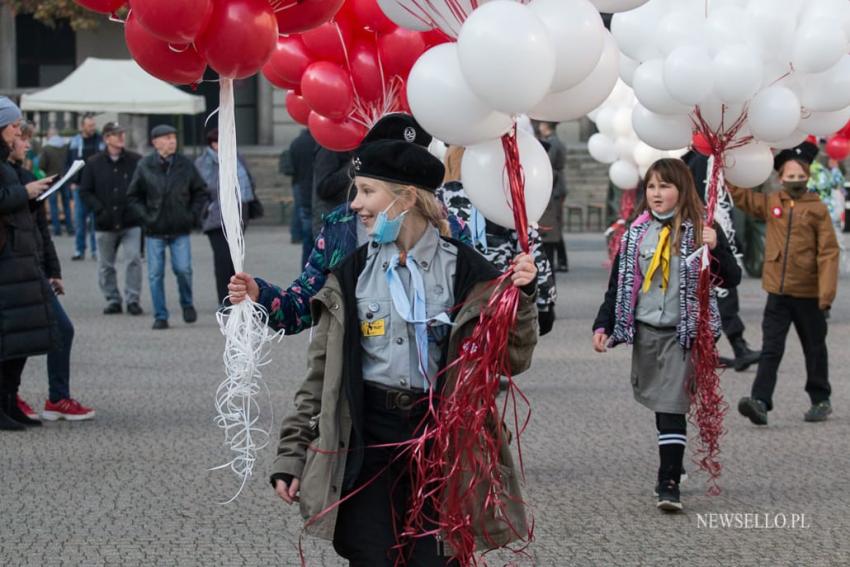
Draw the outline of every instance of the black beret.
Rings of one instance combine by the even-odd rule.
[[[362,145],[354,151],[353,164],[354,175],[405,185],[412,185],[433,192],[441,185],[445,174],[445,168],[442,162],[422,146],[402,141],[384,139]]]
[[[403,141],[413,143],[427,148],[430,144],[432,140],[432,136],[425,131],[419,124],[412,115],[404,113],[392,113],[384,116],[379,119],[369,131],[361,143],[366,144],[382,139]]]
[[[798,160],[807,164],[811,165],[817,156],[819,149],[817,145],[808,141],[806,141],[801,144],[793,148],[782,150],[774,157],[774,169],[778,172],[787,161],[794,160]]]
[[[150,136],[151,140],[170,134],[176,134],[177,130],[171,125],[162,124],[156,126],[151,129]]]

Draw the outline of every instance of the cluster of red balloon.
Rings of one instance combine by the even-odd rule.
[[[383,114],[394,111],[409,111],[406,99],[406,79],[415,61],[428,47],[450,40],[439,31],[424,33],[400,28],[386,17],[375,0],[346,0],[333,19],[303,33],[278,37],[276,48],[262,70],[265,77],[278,88],[287,89],[286,108],[295,121],[308,126],[319,144],[336,151],[347,151],[357,146],[372,123]]]
[[[842,161],[850,157],[850,121],[842,129],[828,139],[825,147],[825,151],[829,157],[838,161]]]
[[[330,20],[341,7],[343,0],[296,0],[290,3],[276,0],[129,0],[130,13],[125,22],[125,38],[129,51],[138,64],[150,74],[166,81],[177,84],[188,84],[200,81],[208,64],[223,78],[238,79],[249,77],[259,71],[272,54],[279,34],[303,32]],[[74,0],[81,6],[100,13],[115,14],[128,0]]]

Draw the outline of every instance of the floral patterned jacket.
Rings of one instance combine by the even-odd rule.
[[[324,216],[322,227],[314,243],[314,247],[301,274],[285,289],[259,278],[255,278],[260,290],[258,301],[269,313],[269,327],[277,331],[283,330],[286,335],[296,334],[314,325],[310,309],[310,300],[322,289],[329,273],[358,247],[357,226],[358,219],[346,203],[332,210]],[[449,221],[453,237],[462,242],[471,245],[470,233],[465,223],[456,217],[449,214]]]
[[[486,226],[486,244],[474,239],[474,247],[501,271],[507,270],[512,260],[519,250],[519,245],[516,230],[508,229],[487,221]],[[530,247],[538,270],[537,287],[538,292],[537,301],[538,310],[547,311],[555,304],[557,297],[554,274],[550,263],[542,248],[542,241],[537,228],[529,227]],[[437,196],[447,208],[450,215],[455,215],[461,222],[469,224],[475,209],[466,195],[461,182],[450,181],[437,190]]]

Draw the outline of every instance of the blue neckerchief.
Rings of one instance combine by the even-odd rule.
[[[432,386],[428,373],[428,343],[427,326],[429,322],[434,321],[451,325],[451,320],[445,312],[431,318],[427,316],[424,281],[414,258],[408,253],[405,267],[409,270],[413,292],[413,304],[409,299],[403,283],[397,272],[399,265],[399,255],[395,254],[391,259],[386,274],[388,285],[395,310],[406,323],[414,325],[417,348],[419,367],[423,380],[421,386],[426,390]],[[414,386],[414,381],[411,375],[411,386]]]

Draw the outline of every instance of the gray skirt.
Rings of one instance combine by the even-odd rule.
[[[678,342],[676,329],[660,329],[637,322],[632,358],[631,379],[635,399],[640,403],[654,412],[678,414],[687,414],[690,406],[690,398],[687,387],[693,387],[693,366],[690,352],[684,350]]]

